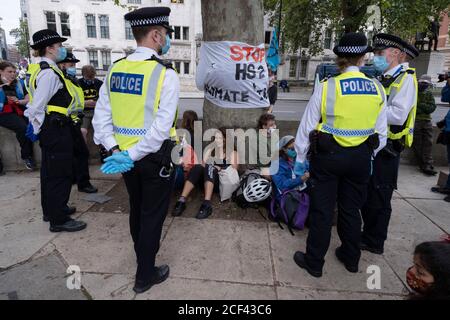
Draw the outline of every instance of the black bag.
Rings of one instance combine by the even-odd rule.
[[[256,173],[250,173],[248,174],[243,176],[241,179],[239,186],[232,196],[232,201],[236,203],[239,207],[243,209],[252,208],[258,208],[259,204],[255,203],[248,203],[244,196],[244,191],[247,186],[253,181],[262,178],[262,176]]]

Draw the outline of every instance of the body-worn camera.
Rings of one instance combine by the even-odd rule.
[[[438,73],[438,78],[440,83],[446,81],[450,78],[450,72],[445,72],[447,73],[439,74]]]

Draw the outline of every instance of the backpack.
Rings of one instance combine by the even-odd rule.
[[[250,173],[245,175],[241,178],[239,186],[233,193],[232,197],[232,201],[236,203],[239,207],[243,209],[254,208],[258,208],[260,204],[262,204],[266,201],[264,201],[257,203],[258,202],[251,203],[246,200],[244,195],[244,191],[249,184],[253,181],[259,179],[263,179],[263,177],[256,173],[252,172]]]
[[[309,213],[310,201],[308,194],[298,190],[291,190],[283,193],[278,200],[277,197],[273,196],[270,207],[270,215],[273,220],[278,223],[281,229],[283,229],[281,223],[286,224],[291,234],[294,235],[293,229],[299,230],[303,230]],[[289,211],[288,207],[297,207],[296,211]]]

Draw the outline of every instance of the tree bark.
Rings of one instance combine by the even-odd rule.
[[[203,41],[238,41],[246,43],[250,45],[258,45],[264,42],[264,19],[263,0],[229,0],[225,1],[209,0],[202,0],[203,34]],[[263,113],[267,111],[267,108],[241,109],[231,109],[218,107],[205,99],[203,113],[204,114],[203,125],[204,130],[223,127],[230,128],[238,128],[247,129],[256,127],[258,119]]]

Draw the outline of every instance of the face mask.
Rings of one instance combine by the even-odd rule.
[[[74,67],[70,67],[72,68],[68,68],[66,71],[69,76],[76,77],[77,71],[78,70]]]
[[[388,69],[390,64],[388,62],[385,56],[375,56],[373,62],[375,69],[380,72],[384,72]]]
[[[162,48],[161,49],[161,55],[164,55],[168,53],[171,47],[171,39],[169,35],[166,35],[166,42],[164,46],[161,44],[160,44]]]
[[[67,49],[65,47],[61,47],[58,49],[57,58],[56,56],[57,62],[63,61],[67,56]]]
[[[295,159],[297,156],[297,152],[295,150],[289,149],[287,152],[288,157],[292,159]]]
[[[414,268],[412,266],[407,272],[406,277],[407,283],[410,288],[416,292],[420,294],[425,294],[429,291],[431,284],[427,283],[416,276],[412,269]]]

